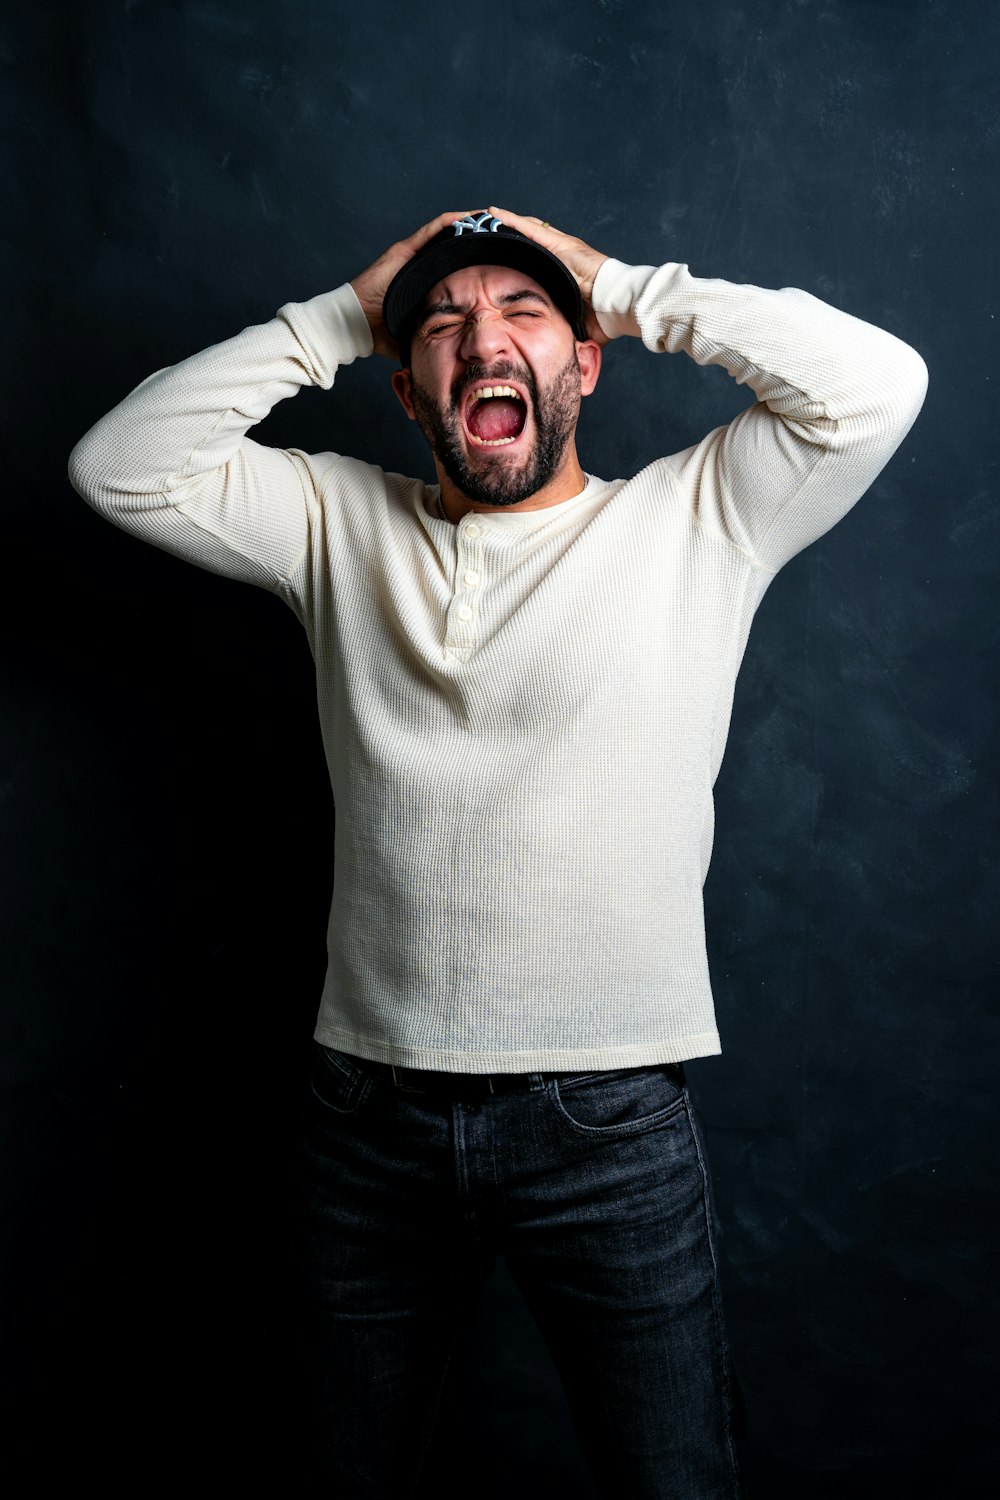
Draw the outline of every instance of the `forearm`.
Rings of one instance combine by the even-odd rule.
[[[176,496],[231,460],[249,429],[263,419],[277,402],[293,395],[304,385],[332,386],[338,366],[356,357],[366,324],[347,287],[300,304],[287,304],[272,321],[246,328],[239,334],[148,377],[79,441],[70,456],[70,478],[81,495],[99,508],[139,509]]]
[[[116,524],[206,567],[258,581],[252,566],[255,548],[266,571],[282,571],[300,550],[305,529],[302,477],[291,454],[251,442],[245,434],[279,402],[309,384],[330,388],[338,367],[371,350],[371,335],[354,293],[346,286],[299,304],[286,304],[272,321],[247,328],[237,335],[150,376],[92,428],[75,447],[68,462],[71,482],[88,503]],[[236,562],[218,562],[219,546],[252,563],[247,571]]]
[[[633,334],[655,352],[683,352],[701,365],[718,364],[752,389],[760,402],[705,441],[696,451],[706,509],[735,542],[773,568],[835,522],[871,484],[904,437],[922,405],[928,376],[922,358],[900,339],[796,289],[771,290],[692,277],[684,264],[632,268],[612,260],[602,266],[594,285],[594,309],[609,337]]]
[[[920,405],[926,386],[926,369],[919,355],[895,336],[835,308],[796,288],[776,290],[693,277],[685,264],[631,267],[610,259],[601,268],[595,285],[594,306],[608,336],[638,335],[653,352],[684,352],[701,365],[721,364],[736,381],[747,383],[776,415],[805,424],[816,423],[816,441],[828,440],[831,425],[865,414],[889,425],[908,427]]]

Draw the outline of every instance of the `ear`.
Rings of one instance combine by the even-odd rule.
[[[581,377],[581,396],[587,396],[592,393],[597,384],[602,364],[602,352],[600,346],[593,339],[577,343],[576,348]]]
[[[411,397],[411,374],[409,368],[403,368],[393,373],[391,377],[391,383],[395,393],[410,420],[417,420]]]

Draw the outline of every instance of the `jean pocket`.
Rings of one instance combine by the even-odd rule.
[[[554,1079],[552,1097],[561,1118],[576,1131],[594,1136],[608,1136],[637,1134],[666,1122],[683,1110],[686,1100],[685,1076],[682,1064],[664,1063],[638,1068],[608,1071]]]
[[[351,1056],[316,1042],[316,1054],[311,1080],[312,1095],[328,1110],[343,1115],[354,1113],[367,1096],[374,1080],[374,1075],[363,1070]]]

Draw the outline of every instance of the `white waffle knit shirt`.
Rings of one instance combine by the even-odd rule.
[[[690,1058],[721,1051],[706,958],[702,891],[713,843],[713,789],[727,739],[735,682],[753,615],[776,569],[845,515],[887,462],[920,410],[928,378],[920,356],[894,337],[795,289],[773,290],[692,277],[684,264],[631,267],[611,259],[599,271],[592,300],[604,331],[725,369],[759,399],[687,451],[660,459],[629,480],[589,478],[579,496],[535,513],[468,514],[456,525],[437,515],[437,488],[340,455],[268,448],[245,436],[276,404],[309,383],[330,389],[339,367],[372,352],[371,332],[350,285],[282,308],[274,319],[150,376],[79,441],[69,461],[72,484],[97,511],[133,534],[211,571],[258,585],[282,597],[304,625],[314,655],[320,720],[336,807],[334,888],[316,1040],[361,1058],[462,1073],[598,1070]]]

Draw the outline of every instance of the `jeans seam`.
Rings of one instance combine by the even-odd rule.
[[[692,1109],[688,1104],[687,1113],[702,1180],[702,1203],[713,1267],[712,1303],[722,1367],[721,1375],[726,1421],[726,1447],[730,1462],[731,1473],[739,1495],[743,1494],[738,1457],[735,1448],[731,1358],[722,1302],[719,1266],[710,1206],[710,1192],[708,1170],[699,1135],[692,1116]]]
[[[666,1123],[683,1110],[687,1103],[686,1085],[681,1085],[682,1091],[678,1098],[662,1109],[637,1119],[623,1121],[613,1125],[601,1126],[587,1126],[575,1120],[562,1099],[559,1079],[555,1077],[552,1081],[552,1099],[558,1114],[573,1130],[585,1136],[610,1139],[632,1137]]]
[[[362,1077],[362,1071],[355,1065],[347,1060],[337,1050],[320,1044],[325,1059],[328,1065],[335,1069],[352,1082],[355,1082]]]
[[[346,1118],[355,1115],[370,1093],[374,1080],[374,1075],[370,1074],[366,1077],[361,1069],[355,1069],[351,1072],[341,1064],[333,1049],[328,1049],[320,1044],[325,1055],[321,1059],[323,1067],[340,1080],[349,1091],[348,1097],[351,1101],[348,1107],[344,1108],[327,1100],[317,1089],[315,1071],[310,1078],[310,1092],[324,1110],[335,1116]]]

